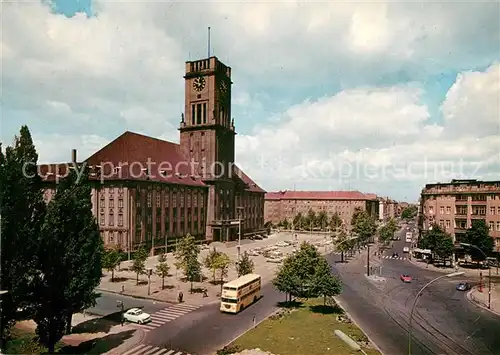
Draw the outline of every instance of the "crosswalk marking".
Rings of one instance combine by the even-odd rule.
[[[192,305],[183,303],[181,304],[177,304],[163,309],[151,314],[151,322],[144,324],[134,324],[134,326],[138,327],[147,332],[155,329],[178,318],[195,310],[201,307],[200,305]],[[170,354],[158,354],[161,355],[172,355]]]
[[[123,353],[122,355],[190,355],[190,354],[175,350],[163,348],[156,347],[149,345],[141,344]]]
[[[405,260],[408,258],[404,257],[398,257],[388,256],[386,255],[382,257],[385,259],[401,260]]]

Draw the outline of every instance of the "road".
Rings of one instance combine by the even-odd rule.
[[[408,354],[407,335],[407,327],[409,314],[415,295],[423,285],[437,276],[443,275],[413,265],[406,260],[382,259],[384,282],[370,281],[364,276],[365,263],[361,263],[356,268],[353,264],[337,267],[344,282],[344,289],[340,299],[342,303],[366,332],[377,344],[385,354]],[[458,354],[462,355],[499,354],[500,350],[500,318],[467,302],[464,292],[456,291],[455,284],[464,280],[459,277],[454,279],[444,279],[430,286],[421,297],[415,311],[413,322],[413,336],[412,354]],[[408,244],[402,239],[385,253],[390,256],[395,252],[402,256],[402,248]],[[398,279],[401,272],[413,275],[413,283],[404,284]],[[401,231],[403,238],[406,230]]]
[[[122,301],[125,309],[136,307],[142,307],[144,311],[148,313],[152,313],[170,306],[170,304],[161,302],[154,301],[143,299],[134,298],[117,294],[102,291],[98,291],[101,295],[97,300],[96,306],[85,310],[89,313],[101,316],[107,316],[120,311],[117,307],[117,301]]]

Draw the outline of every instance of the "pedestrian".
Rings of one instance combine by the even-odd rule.
[[[208,297],[207,289],[205,288],[204,287],[203,293],[203,297]]]
[[[179,291],[178,298],[178,302],[181,303],[182,303],[183,299],[183,295],[182,291]]]

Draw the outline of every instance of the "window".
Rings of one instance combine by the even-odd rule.
[[[118,189],[118,193],[121,194],[123,194],[123,188],[121,185]]]
[[[444,206],[440,206],[440,214],[444,214]]]
[[[490,213],[491,215],[495,215],[495,212],[496,208],[494,207],[490,207]]]
[[[500,215],[500,206],[498,206],[497,209],[497,214]]]
[[[121,213],[119,214],[118,215],[118,226],[122,227],[123,225],[123,214]]]
[[[207,122],[207,103],[203,103],[203,123],[206,124]]]
[[[177,205],[177,194],[176,190],[174,190],[172,196],[172,203],[175,208]]]
[[[201,119],[202,121],[202,106],[199,102],[197,105],[197,111],[196,113],[197,117],[196,122],[197,124],[201,124],[202,123]]]
[[[452,207],[448,206],[446,208],[446,214],[449,214],[447,215],[451,214],[451,208]]]
[[[429,206],[429,214],[433,214],[434,213],[433,206]]]
[[[114,208],[114,199],[110,199],[109,202],[109,206],[110,208]]]
[[[192,125],[195,125],[196,119],[196,115],[195,106],[193,103],[191,108],[192,113],[191,111],[192,121]]]
[[[161,205],[161,197],[159,192],[157,192],[156,195],[156,207],[160,207]]]
[[[103,208],[105,207],[105,199],[104,195],[101,195],[100,200],[100,207]]]
[[[450,220],[446,220],[446,228],[450,228],[451,226],[451,221]]]
[[[152,203],[152,194],[153,193],[149,192],[147,194],[147,207],[151,207]]]
[[[500,231],[500,223],[498,220],[496,223],[496,230],[499,231]]]
[[[109,214],[109,226],[113,226],[114,224],[114,214],[115,213],[111,212]]]
[[[118,244],[121,245],[122,245],[123,241],[122,238],[123,240],[123,234],[122,232],[118,232]]]
[[[494,231],[494,222],[492,221],[489,222],[489,227],[490,231]]]
[[[118,208],[123,208],[123,198],[119,198],[118,201]]]
[[[100,224],[103,225],[105,224],[105,216],[104,212],[101,212],[100,217]]]

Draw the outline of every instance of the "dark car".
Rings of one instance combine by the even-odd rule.
[[[457,290],[462,291],[466,291],[471,289],[471,285],[469,283],[465,282],[460,282],[462,283],[459,283],[456,287]]]

